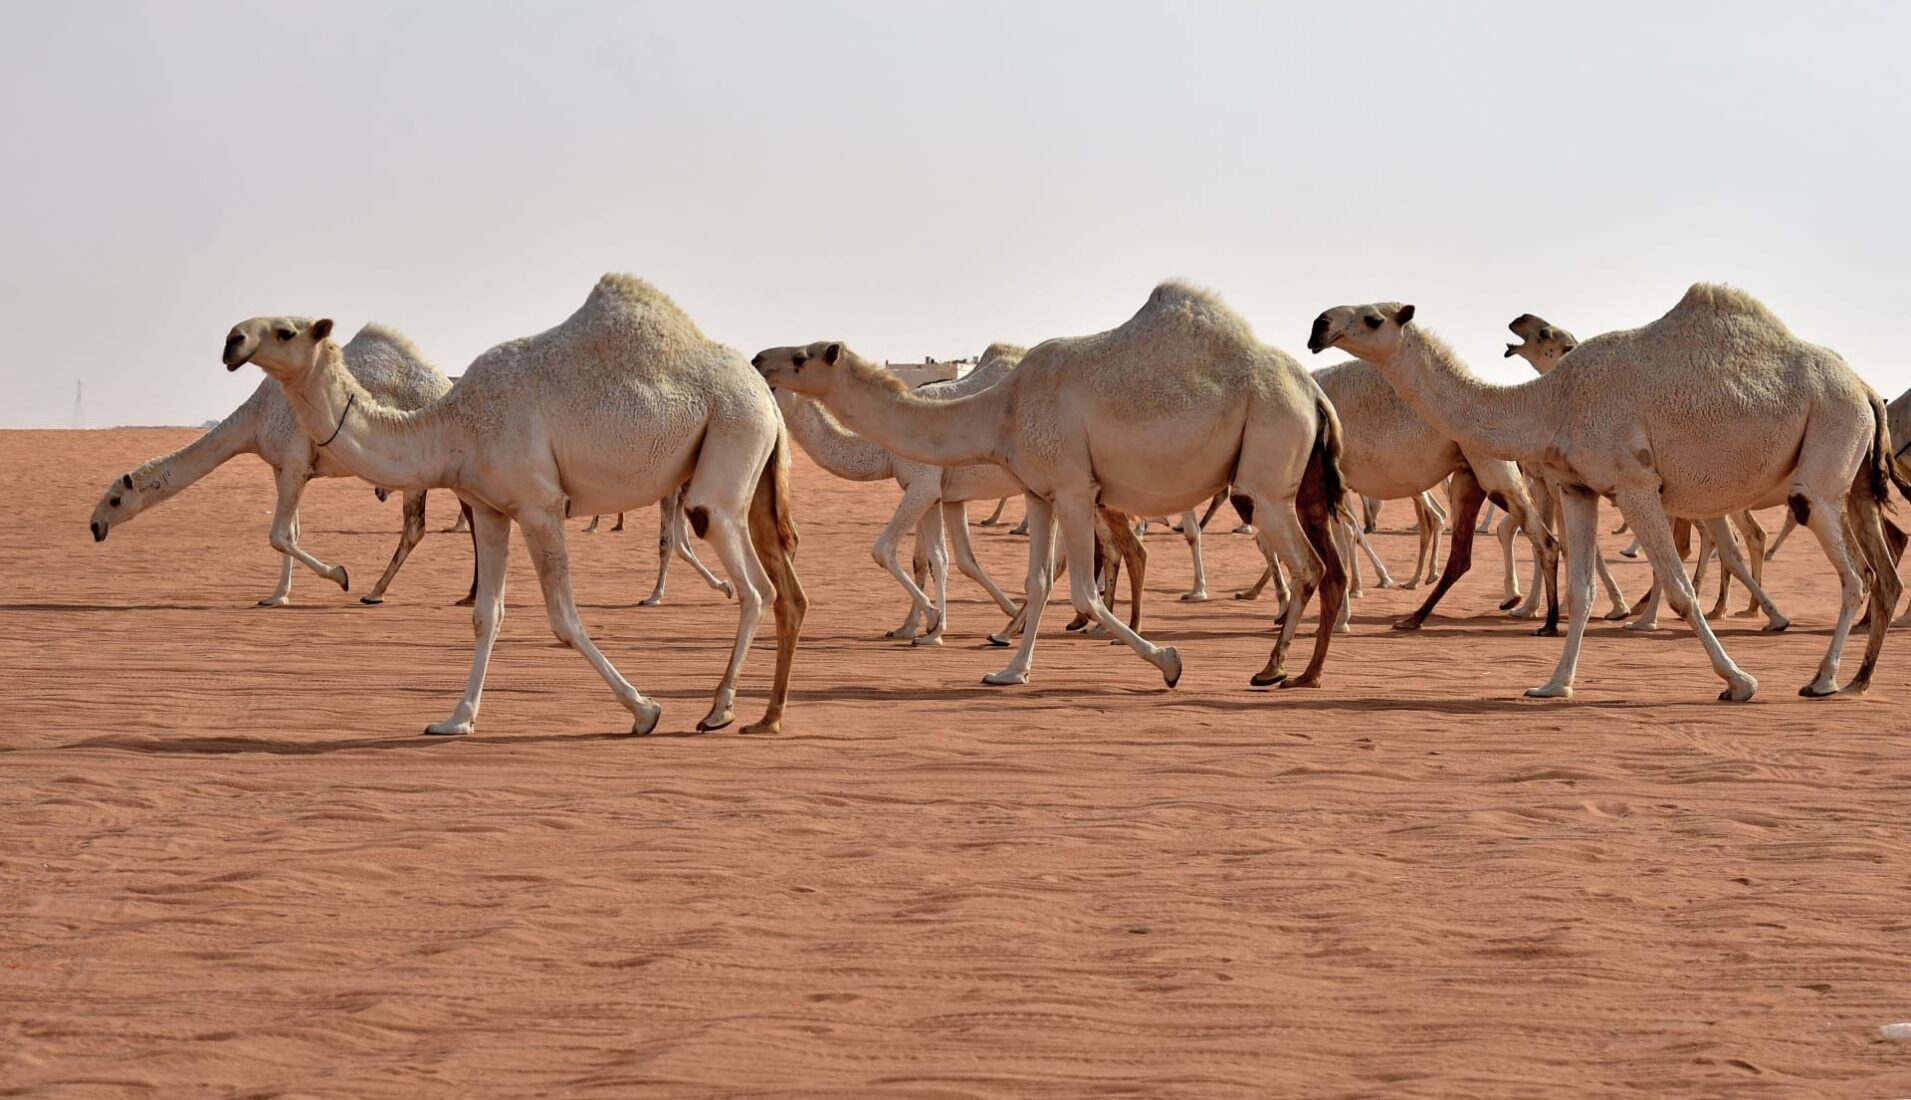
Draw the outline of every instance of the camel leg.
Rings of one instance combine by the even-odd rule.
[[[1109,583],[1104,586],[1104,602],[1112,606],[1115,577],[1125,565],[1129,581],[1130,614],[1127,621],[1130,630],[1139,631],[1142,616],[1143,594],[1147,557],[1146,547],[1127,525],[1126,518],[1119,513],[1104,513],[1111,546],[1114,552],[1110,559]],[[1110,644],[1121,644],[1120,639],[1114,639]]]
[[[930,507],[924,511],[917,525],[916,542],[925,557],[934,591],[935,622],[931,629],[914,637],[911,643],[917,645],[941,645],[947,622],[948,557],[944,537],[941,507]]]
[[[1503,536],[1508,527],[1524,534],[1530,543],[1534,559],[1542,564],[1540,572],[1542,585],[1545,589],[1547,610],[1545,620],[1534,633],[1539,636],[1556,636],[1558,632],[1559,606],[1557,588],[1559,545],[1551,533],[1539,507],[1526,493],[1522,483],[1501,487],[1506,516],[1501,525],[1502,545],[1510,547],[1510,541]],[[1596,549],[1593,557],[1597,561]]]
[[[1194,578],[1191,589],[1179,598],[1184,602],[1205,602],[1209,597],[1206,586],[1202,544],[1202,523],[1191,509],[1183,513],[1182,522],[1183,534],[1189,545]]]
[[[1363,533],[1377,533],[1379,516],[1383,502],[1369,496],[1361,495],[1360,500],[1362,512],[1361,527]]]
[[[258,602],[258,606],[266,607],[273,606],[282,606],[288,603],[292,585],[293,569],[293,558],[288,554],[280,553],[280,578],[277,586],[272,594]]]
[[[1788,512],[1778,535],[1770,543],[1765,550],[1764,558],[1768,561],[1773,559],[1786,539],[1798,525],[1797,518]]]
[[[1841,584],[1841,602],[1830,645],[1814,679],[1799,691],[1799,695],[1815,698],[1837,693],[1836,675],[1850,628],[1864,600],[1867,586],[1853,562],[1846,536],[1842,502],[1793,490],[1793,513],[1803,508],[1807,513],[1801,522],[1816,536],[1839,577]],[[1851,497],[1854,502],[1862,494],[1853,491]]]
[[[383,602],[384,594],[410,553],[421,540],[425,532],[427,492],[423,491],[406,491],[403,495],[403,523],[399,543],[392,559],[370,593],[360,598],[363,604],[375,605]]]
[[[619,512],[616,524],[612,529],[612,533],[623,532],[625,525],[625,512]]]
[[[1485,493],[1471,469],[1455,472],[1451,480],[1453,499],[1453,523],[1447,562],[1433,590],[1417,610],[1394,624],[1396,630],[1418,630],[1449,589],[1470,569],[1473,543],[1478,530],[1475,525],[1476,516],[1486,501]]]
[[[661,712],[661,705],[644,697],[634,686],[627,682],[590,639],[579,618],[574,601],[561,511],[534,510],[518,514],[519,527],[540,583],[549,624],[560,643],[581,653],[613,692],[619,703],[634,715],[633,734],[647,734],[654,729]],[[712,528],[716,528],[724,517],[712,516]]]
[[[1847,522],[1857,542],[1870,583],[1870,623],[1865,651],[1858,672],[1842,691],[1848,694],[1863,694],[1868,688],[1889,625],[1887,621],[1902,592],[1902,586],[1896,571],[1897,562],[1904,548],[1901,532],[1884,520],[1879,510],[1879,502],[1872,498],[1866,473],[1862,471],[1849,495]]]
[[[1598,497],[1584,489],[1575,487],[1561,489],[1558,513],[1565,538],[1568,573],[1565,596],[1568,616],[1567,638],[1553,678],[1545,685],[1527,690],[1524,695],[1535,698],[1570,698],[1579,653],[1590,612],[1595,561],[1597,557],[1597,519]]]
[[[1657,622],[1663,588],[1655,574],[1646,594],[1632,610],[1640,615],[1635,621],[1626,624],[1623,628],[1630,631],[1647,632],[1657,629]]]
[[[273,548],[299,561],[319,575],[335,582],[345,591],[349,591],[349,576],[344,565],[328,566],[301,548],[298,541],[298,505],[307,480],[307,470],[287,468],[276,471],[277,497],[270,538]],[[277,606],[289,601],[261,602],[261,606]]]
[[[1087,614],[1161,672],[1167,687],[1174,687],[1182,671],[1180,657],[1176,648],[1156,646],[1131,629],[1108,609],[1102,600],[1092,570],[1078,568],[1072,571],[1070,581],[1071,597],[1077,610]],[[1095,505],[1091,499],[1080,495],[1058,497],[1055,506],[1065,553],[1071,562],[1084,563],[1092,560],[1095,550]]]
[[[1696,566],[1692,579],[1694,591],[1703,591],[1705,576],[1713,556],[1717,549],[1713,526],[1702,519],[1699,523],[1700,543]],[[1709,620],[1721,618],[1727,601],[1730,571],[1722,568],[1719,592],[1714,604],[1703,616]]]
[[[1503,567],[1502,585],[1503,595],[1501,610],[1510,610],[1519,606],[1522,596],[1520,588],[1514,541],[1523,528],[1514,519],[1510,510],[1497,528],[1497,538],[1500,545]],[[1494,502],[1489,496],[1489,506]]]
[[[1610,602],[1610,608],[1603,618],[1609,621],[1620,621],[1630,616],[1631,609],[1624,593],[1603,557],[1603,553],[1598,553],[1595,562],[1598,579]]]
[[[452,606],[471,607],[475,606],[479,586],[478,565],[478,543],[476,530],[472,523],[472,506],[460,499],[460,512],[459,523],[470,536],[473,552],[473,566],[472,579],[466,596],[455,602]]]
[[[1113,604],[1122,558],[1117,550],[1113,530],[1115,526],[1128,527],[1132,520],[1123,513],[1098,508],[1094,518],[1095,544],[1092,574],[1105,604]],[[1068,632],[1081,632],[1086,636],[1108,637],[1108,632],[1085,611],[1076,610],[1071,620],[1063,629]],[[1129,534],[1137,541],[1145,534],[1148,524],[1145,519],[1129,529]]]
[[[942,506],[944,528],[949,537],[955,565],[960,572],[983,587],[1003,612],[1012,615],[1018,610],[1015,603],[984,569],[974,555],[966,519],[966,505],[958,502],[944,502]]]
[[[1756,561],[1762,560],[1755,549],[1748,546],[1745,553],[1741,554],[1723,516],[1704,521],[1711,532],[1711,540],[1718,550],[1722,573],[1738,577],[1752,595],[1755,608],[1764,612],[1768,619],[1767,632],[1782,632],[1789,624],[1762,588],[1755,569],[1750,566],[1747,560]]]
[[[1335,517],[1331,532],[1337,550],[1347,564],[1349,582],[1349,599],[1364,598],[1364,588],[1358,560],[1353,554],[1352,543],[1346,529],[1353,521],[1344,513]]]
[[[1489,500],[1485,505],[1478,521],[1478,525],[1475,529],[1475,534],[1488,534],[1493,532],[1493,518],[1497,507]]]
[[[582,529],[581,533],[590,534],[597,533],[601,515],[594,515],[586,528]]]
[[[1054,538],[1053,506],[1044,498],[1030,493],[1025,495],[1024,523],[1029,527],[1029,553],[1021,644],[1009,665],[1001,670],[984,676],[983,683],[996,686],[1026,684],[1029,680],[1032,658],[1040,622],[1052,586],[1051,561]],[[1077,573],[1087,570],[1092,573],[1092,567],[1086,560],[1077,564]]]
[[[1396,587],[1395,582],[1381,559],[1360,527],[1350,523],[1348,532],[1366,559],[1373,567],[1377,575],[1376,586],[1382,590]],[[1354,560],[1350,546],[1344,550],[1342,557],[1352,566]]]
[[[939,623],[934,606],[929,597],[900,565],[897,555],[902,539],[919,525],[924,513],[937,503],[938,495],[937,479],[925,477],[912,484],[905,492],[890,521],[872,545],[871,552],[876,563],[888,570],[905,591],[912,603],[928,621],[929,630],[933,632]],[[913,637],[893,633],[887,636],[900,638]]]
[[[1414,566],[1406,581],[1400,583],[1399,588],[1404,591],[1414,590],[1419,584],[1428,550],[1430,538],[1433,533],[1429,523],[1430,517],[1422,497],[1417,495],[1412,500],[1416,518],[1417,548]]]
[[[671,508],[673,500],[681,515],[681,489],[665,495],[659,502],[659,523],[657,540],[658,552],[658,567],[656,580],[651,594],[638,602],[640,607],[659,606],[662,602],[665,594],[669,564],[674,551]]]
[[[1744,559],[1748,566],[1753,584],[1762,587],[1763,579],[1762,574],[1767,542],[1766,532],[1751,511],[1740,511],[1731,517],[1732,523],[1744,537],[1745,543]],[[1747,607],[1733,615],[1739,618],[1753,617],[1763,611],[1757,590],[1748,592],[1749,600]]]
[[[1005,508],[1008,498],[1004,497],[997,500],[995,507],[989,516],[980,522],[980,526],[993,526],[998,524],[1002,513]],[[947,519],[945,515],[945,526],[947,526]]]
[[[1623,556],[1630,559],[1637,559],[1641,548],[1641,543],[1635,531],[1633,541],[1626,547],[1618,551]]]
[[[699,732],[723,728],[733,720],[733,707],[736,682],[761,619],[766,597],[774,597],[770,577],[752,546],[747,523],[737,512],[702,505],[709,519],[703,537],[714,549],[737,594],[739,609],[738,629],[729,661],[716,691],[710,711],[697,725]],[[698,507],[697,483],[693,474],[691,496],[686,501],[687,507]]]
[[[1292,589],[1281,611],[1276,643],[1264,668],[1250,678],[1250,685],[1258,687],[1284,683],[1288,678],[1284,659],[1296,634],[1306,604],[1313,595],[1324,573],[1323,561],[1302,530],[1295,503],[1267,496],[1252,497],[1253,525],[1265,556],[1285,567],[1292,573]],[[1324,620],[1322,628],[1331,631],[1340,614],[1337,606],[1331,619]],[[1272,569],[1278,584],[1282,580],[1279,569]]]
[[[721,593],[726,600],[732,598],[733,590],[728,582],[720,578],[701,561],[689,539],[688,527],[684,509],[684,490],[681,486],[674,494],[668,495],[660,501],[660,505],[667,513],[659,522],[665,524],[676,556],[690,564],[709,587]]]
[[[1726,653],[1698,607],[1696,591],[1686,574],[1670,522],[1664,511],[1659,493],[1655,490],[1628,488],[1615,493],[1615,501],[1625,516],[1654,569],[1662,596],[1673,612],[1686,619],[1700,639],[1716,672],[1728,685],[1719,698],[1725,701],[1744,701],[1752,698],[1758,682],[1737,666]]]
[[[1011,644],[1011,640],[1022,635],[1027,621],[1027,604],[1023,603],[1017,607],[1009,622],[999,631],[988,636],[986,640],[991,646],[1005,647]],[[1054,540],[1050,541],[1050,567],[1049,582],[1051,586],[1068,573],[1066,559],[1056,560]]]
[[[476,549],[476,577],[480,589],[473,605],[475,645],[465,694],[448,719],[426,726],[425,733],[432,735],[461,735],[473,732],[489,660],[504,614],[503,598],[509,549],[510,519],[500,512],[482,506],[472,509],[471,525]]]
[[[776,630],[776,661],[770,697],[763,718],[741,728],[743,734],[779,734],[781,720],[786,708],[791,671],[808,605],[807,596],[796,571],[793,548],[784,544],[778,522],[775,484],[767,472],[757,487],[748,516],[749,533],[755,554],[767,573],[773,589],[773,608]]]

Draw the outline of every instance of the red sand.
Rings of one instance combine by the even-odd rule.
[[[1247,538],[1209,538],[1211,603],[1177,604],[1189,567],[1178,537],[1151,537],[1150,635],[1182,647],[1187,673],[1175,692],[1128,652],[1058,632],[1066,609],[1052,606],[1030,687],[979,687],[1007,655],[978,643],[1000,620],[976,587],[959,580],[949,646],[917,650],[881,638],[904,606],[866,551],[896,492],[835,481],[799,460],[800,562],[813,602],[784,736],[687,735],[708,704],[735,612],[679,566],[665,608],[636,609],[654,574],[653,511],[622,533],[572,537],[586,625],[627,676],[666,705],[661,735],[642,740],[582,658],[553,644],[523,552],[514,547],[507,617],[476,737],[417,737],[454,705],[469,661],[468,542],[434,533],[376,609],[299,570],[291,609],[255,609],[278,569],[266,544],[271,480],[249,457],[93,546],[84,524],[106,480],[193,433],[0,433],[0,674],[0,1096],[791,1095],[1075,1096],[1884,1096],[1911,1093],[1911,1045],[1878,1040],[1878,1025],[1911,1017],[1911,762],[1902,750],[1911,653],[1896,636],[1868,700],[1798,700],[1826,642],[1834,589],[1808,536],[1787,543],[1770,588],[1797,625],[1777,638],[1731,620],[1725,644],[1763,686],[1754,704],[1725,706],[1698,644],[1681,624],[1641,637],[1595,622],[1572,703],[1519,700],[1549,673],[1561,645],[1498,615],[1495,544],[1422,635],[1385,629],[1416,594],[1369,591],[1318,692],[1253,692],[1271,606],[1225,599],[1258,570]],[[307,494],[303,542],[369,587],[393,545],[399,512],[358,482],[321,482]],[[983,560],[1019,589],[1024,541],[979,529]],[[740,718],[759,715],[772,663],[767,626],[747,668]],[[1405,574],[1413,536],[1390,532],[1379,548]],[[446,493],[432,501],[434,531],[456,511]],[[1614,559],[1635,594],[1645,567]]]

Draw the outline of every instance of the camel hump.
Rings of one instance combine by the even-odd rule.
[[[376,348],[387,349],[404,359],[423,364],[429,364],[427,357],[405,336],[389,326],[373,321],[366,324],[345,344],[346,349],[355,349],[370,351]]]
[[[706,340],[693,320],[664,292],[641,278],[629,274],[612,272],[605,274],[594,287],[581,312],[587,314],[617,313],[641,316],[663,332],[700,342]]]
[[[1178,328],[1209,333],[1231,341],[1253,341],[1252,330],[1245,319],[1226,305],[1214,291],[1179,280],[1169,280],[1158,285],[1132,323],[1149,328]]]
[[[1761,324],[1770,326],[1778,332],[1789,334],[1783,322],[1764,304],[1748,293],[1735,287],[1701,282],[1692,285],[1672,312],[1677,314],[1703,311],[1712,314],[1734,315],[1751,319]]]
[[[1018,361],[1026,355],[1027,349],[1023,346],[1002,342],[993,342],[984,350],[976,363],[978,367],[1000,360]]]

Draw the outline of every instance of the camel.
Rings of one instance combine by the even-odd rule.
[[[282,556],[278,587],[257,606],[278,607],[290,604],[294,560],[350,592],[349,574],[344,565],[327,565],[303,548],[299,539],[299,502],[310,479],[356,476],[313,443],[299,427],[280,387],[266,379],[243,404],[208,432],[178,451],[151,459],[133,471],[120,475],[107,487],[93,513],[89,527],[95,542],[106,540],[110,531],[164,502],[240,454],[257,454],[272,468],[277,491],[269,544]],[[366,390],[397,409],[416,409],[431,403],[451,388],[451,382],[402,335],[374,322],[363,327],[341,350],[344,366]],[[404,562],[424,535],[426,493],[407,491],[403,498],[403,525],[398,546],[382,576],[360,602],[378,605]]]
[[[1507,344],[1505,356],[1525,358],[1538,374],[1548,374],[1579,341],[1568,331],[1527,312],[1514,320],[1507,326],[1521,341]],[[1750,510],[1741,510],[1728,518],[1744,537],[1746,557],[1753,579],[1762,585],[1766,532]],[[1598,575],[1611,603],[1606,620],[1622,620],[1634,613],[1601,555],[1596,563]],[[1655,582],[1642,602],[1645,614],[1624,629],[1643,631],[1656,628],[1661,589]],[[1707,565],[1714,550],[1710,527],[1700,526],[1701,539],[1692,583],[1695,591],[1702,589]],[[1717,600],[1704,617],[1715,620],[1724,614],[1731,571],[1722,569]],[[1673,518],[1674,538],[1682,559],[1690,538],[1691,520]],[[1557,515],[1557,496],[1542,478],[1536,478],[1547,494],[1546,517]],[[1782,614],[1767,618],[1766,632],[1785,630],[1790,623]],[[1756,616],[1764,609],[1754,593],[1747,608],[1735,615],[1740,618]],[[1503,528],[1501,539],[1509,569],[1513,560],[1511,534]]]
[[[1734,702],[1752,698],[1758,683],[1729,658],[1697,606],[1696,593],[1679,562],[1668,516],[1686,516],[1712,527],[1723,563],[1750,589],[1758,589],[1720,516],[1785,502],[1818,537],[1841,578],[1841,608],[1824,660],[1800,693],[1809,698],[1840,692],[1836,678],[1850,624],[1865,598],[1866,576],[1847,548],[1846,530],[1855,533],[1862,568],[1868,570],[1871,613],[1866,649],[1858,673],[1843,690],[1854,694],[1868,689],[1900,585],[1891,566],[1880,521],[1888,481],[1896,480],[1883,401],[1833,352],[1801,341],[1758,301],[1737,289],[1695,283],[1669,313],[1642,328],[1611,333],[1578,344],[1564,367],[1517,386],[1490,385],[1471,373],[1444,341],[1413,323],[1415,307],[1394,303],[1333,307],[1315,320],[1308,347],[1316,352],[1335,346],[1374,364],[1416,409],[1454,438],[1484,452],[1530,465],[1559,488],[1571,581],[1567,586],[1570,624],[1558,668],[1546,684],[1527,691],[1533,697],[1570,697],[1592,595],[1599,499],[1612,498],[1639,538],[1674,611],[1688,620]]]
[[[1475,516],[1489,496],[1499,499],[1507,514],[1518,518],[1533,544],[1536,560],[1547,563],[1548,614],[1539,634],[1556,634],[1558,616],[1551,564],[1557,553],[1557,544],[1541,520],[1516,465],[1446,436],[1400,396],[1376,367],[1356,359],[1317,370],[1311,374],[1334,406],[1344,430],[1343,476],[1350,491],[1382,499],[1416,497],[1451,477],[1455,512],[1446,566],[1432,590],[1416,611],[1394,623],[1395,630],[1418,630],[1452,585],[1471,568]],[[1519,601],[1516,588],[1503,598],[1501,610],[1510,609]],[[1259,583],[1243,597],[1259,594]]]
[[[845,428],[820,403],[785,388],[772,387],[792,438],[825,470],[845,480],[860,482],[895,480],[904,490],[902,499],[870,550],[876,562],[894,577],[910,599],[911,610],[903,625],[885,635],[921,645],[942,644],[947,618],[947,564],[943,536],[946,529],[960,571],[983,587],[1005,614],[1015,615],[1017,606],[978,563],[969,540],[966,501],[997,499],[1022,488],[1004,468],[985,463],[946,468],[900,457]],[[922,387],[917,391],[938,401],[985,390],[1007,375],[1021,359],[1023,348],[993,343],[964,378]],[[911,530],[916,530],[919,556],[926,563],[936,594],[932,599],[897,559],[901,542]],[[920,634],[914,629],[919,618],[927,620],[928,629]]]
[[[766,714],[743,732],[776,732],[785,708],[790,668],[807,604],[792,561],[797,535],[789,503],[789,445],[771,395],[736,352],[710,340],[661,291],[630,275],[604,275],[580,309],[553,330],[497,346],[477,357],[451,392],[422,410],[404,411],[380,402],[345,369],[328,319],[254,318],[233,326],[222,355],[229,370],[254,362],[284,389],[300,426],[343,466],[377,484],[412,489],[449,487],[471,506],[479,556],[473,661],[465,692],[450,717],[425,728],[432,735],[469,734],[474,728],[489,658],[500,627],[511,525],[519,525],[539,578],[550,625],[561,643],[580,651],[633,717],[632,733],[648,734],[657,726],[663,708],[630,685],[595,646],[579,620],[571,589],[564,521],[573,512],[605,512],[648,506],[686,485],[685,512],[697,533],[711,543],[736,589],[740,618],[730,658],[699,731],[723,728],[732,722],[735,686],[767,598],[774,601],[777,632],[776,672]]]
[[[1013,661],[983,681],[995,685],[1028,683],[1040,618],[1051,586],[1050,551],[1058,518],[1070,573],[1072,602],[1159,670],[1169,688],[1178,681],[1183,664],[1176,648],[1157,646],[1121,622],[1103,603],[1092,570],[1098,505],[1132,515],[1170,514],[1192,508],[1226,485],[1255,522],[1260,548],[1289,567],[1297,587],[1269,661],[1251,680],[1257,686],[1317,687],[1345,590],[1344,570],[1330,528],[1340,503],[1340,425],[1327,398],[1292,358],[1257,341],[1247,323],[1209,292],[1171,281],[1159,285],[1129,322],[1097,335],[1050,340],[1030,350],[1012,374],[990,389],[950,401],[930,401],[916,394],[836,341],[767,349],[752,361],[772,384],[818,399],[852,430],[906,458],[947,466],[989,461],[1006,467],[1024,487],[1030,533],[1026,628]],[[1322,595],[1322,619],[1312,658],[1302,675],[1290,678],[1283,663],[1306,601],[1317,588]]]

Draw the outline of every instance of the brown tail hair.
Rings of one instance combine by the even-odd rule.
[[[792,475],[790,446],[787,429],[779,424],[777,439],[771,455],[768,459],[752,505],[752,509],[766,508],[775,525],[778,542],[786,551],[794,552],[800,542],[790,495]]]
[[[1891,508],[1888,498],[1887,484],[1895,485],[1902,496],[1911,502],[1911,480],[1907,479],[1903,463],[1893,451],[1889,434],[1887,410],[1882,398],[1874,391],[1867,394],[1874,418],[1874,438],[1867,464],[1870,486],[1874,499],[1887,509]]]

